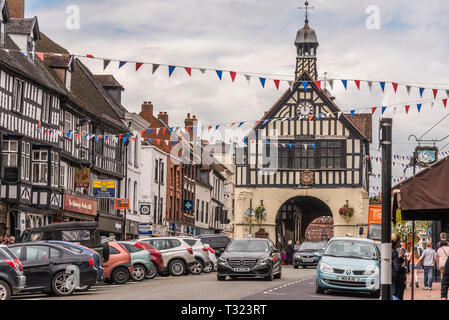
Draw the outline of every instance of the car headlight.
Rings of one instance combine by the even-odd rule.
[[[225,258],[219,257],[218,259],[218,263],[227,265],[227,260]]]
[[[258,260],[256,264],[256,266],[262,266],[267,264],[271,261],[270,260],[269,258],[266,259]]]
[[[333,273],[334,271],[332,267],[326,263],[325,262],[321,262],[320,267],[320,271],[326,272],[330,272]]]
[[[373,266],[369,267],[365,270],[363,274],[366,275],[370,275],[377,274],[379,272],[379,268],[376,266]]]

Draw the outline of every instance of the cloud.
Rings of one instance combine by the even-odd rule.
[[[293,43],[297,30],[303,26],[304,17],[297,1],[271,0],[123,0],[69,1],[33,3],[26,11],[27,16],[38,16],[41,30],[74,53],[91,53],[97,56],[191,66],[203,66],[241,71],[293,75],[295,64],[295,48]],[[318,59],[319,77],[325,72],[332,78],[389,80],[406,83],[421,83],[427,87],[449,87],[447,83],[449,43],[445,38],[449,30],[449,8],[444,0],[425,2],[374,0],[365,1],[351,0],[327,1],[311,1],[310,25],[316,30],[319,42]],[[125,88],[122,104],[131,111],[139,113],[141,101],[152,100],[156,111],[169,111],[171,125],[182,125],[186,113],[196,114],[203,124],[259,119],[276,101],[287,87],[277,91],[273,83],[268,83],[263,90],[255,77],[249,86],[243,77],[237,76],[235,83],[230,82],[229,74],[224,73],[222,82],[212,71],[204,75],[194,71],[191,78],[179,67],[169,79],[167,68],[162,67],[152,76],[150,67],[144,66],[136,73],[131,63],[120,69],[113,63],[103,72],[101,62],[89,61],[88,65],[95,73],[113,73]],[[400,107],[395,114],[384,114],[393,117],[394,153],[411,154],[414,145],[407,140],[410,134],[420,135],[448,112],[437,102],[432,111],[426,103],[419,114],[415,107],[421,98],[415,89],[409,97],[402,86],[394,96],[388,84],[385,95],[376,87],[371,94],[364,84],[359,92],[350,81],[348,91],[336,82],[333,93],[336,97],[336,102],[343,110],[405,102],[412,102],[408,117]],[[70,3],[80,7],[81,30],[67,30],[65,9]],[[380,15],[380,29],[367,29],[365,23],[368,16],[365,9],[370,5],[378,6]],[[428,138],[445,136],[449,119],[428,134]],[[378,112],[373,119],[374,147],[377,143]],[[423,99],[432,98],[432,92],[428,89]]]

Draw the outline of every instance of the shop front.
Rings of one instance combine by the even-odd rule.
[[[97,214],[97,202],[95,198],[86,195],[74,194],[69,194],[64,194],[64,199],[63,221],[94,221]]]
[[[117,240],[122,240],[123,232],[123,224],[124,222],[122,217],[118,216],[102,214],[100,213],[98,217],[99,227],[101,237],[102,236],[110,237],[114,237]]]
[[[126,240],[128,240],[137,239],[139,235],[139,222],[127,219],[126,222]]]
[[[214,234],[214,231],[215,230],[202,228],[196,227],[194,229],[194,235],[196,236],[206,234]]]

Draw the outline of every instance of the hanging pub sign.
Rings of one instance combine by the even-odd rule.
[[[89,188],[90,180],[90,168],[76,168],[75,171],[75,178],[74,187],[77,188]]]
[[[115,204],[115,209],[118,210],[129,210],[130,207],[129,198],[116,198],[114,202]]]
[[[112,180],[113,181],[94,180],[93,183],[93,193],[94,197],[101,198],[115,198],[115,193],[116,181]]]
[[[421,167],[427,167],[437,162],[438,160],[438,148],[435,146],[419,146],[415,148],[416,159],[418,163]]]

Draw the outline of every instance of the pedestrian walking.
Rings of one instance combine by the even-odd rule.
[[[391,235],[392,247],[392,284],[391,288],[392,292],[392,300],[403,300],[404,291],[406,286],[406,268],[403,266],[404,260],[405,249],[401,246],[401,242],[399,236],[394,233]]]
[[[423,252],[422,256],[419,258],[418,262],[419,264],[422,260],[423,261],[424,271],[424,290],[432,290],[433,278],[434,268],[436,261],[436,256],[437,254],[433,248],[432,250],[432,245],[431,241],[427,241],[427,247]]]
[[[414,266],[414,277],[416,288],[419,288],[419,282],[418,277],[419,265],[418,260],[419,262],[419,255],[417,247],[415,247],[413,251],[414,255],[413,258],[413,262],[412,261],[412,255],[410,252],[407,257],[407,261],[409,265],[409,269],[411,273],[412,268],[412,262],[413,264]],[[413,284],[411,281],[410,286],[410,288]]]
[[[289,240],[288,243],[286,250],[287,260],[287,264],[293,264],[292,259],[294,251],[293,244],[292,245],[292,240]]]
[[[3,239],[3,240],[2,244],[5,245],[9,244],[10,235],[8,234],[6,234]]]
[[[300,240],[296,241],[296,243],[294,247],[294,250],[297,251],[300,249],[300,241],[298,241]]]
[[[436,249],[437,251],[440,247],[441,243],[441,241],[447,241],[447,234],[445,232],[441,232],[440,235],[440,242],[437,243]]]
[[[442,280],[441,281],[441,300],[447,300],[448,296],[449,280],[449,259],[446,259],[446,264],[445,262],[444,270],[441,276]]]
[[[448,240],[443,240],[440,242],[440,246],[438,250],[436,255],[437,267],[441,275],[442,276],[444,272],[445,265],[449,255],[449,245],[447,241]]]

